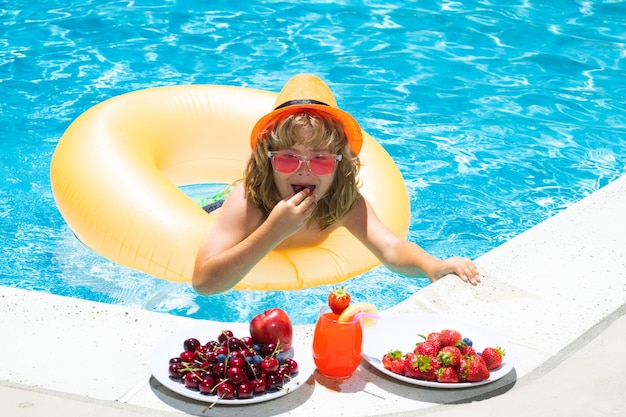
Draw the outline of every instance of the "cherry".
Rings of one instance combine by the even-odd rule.
[[[184,346],[184,350],[188,352],[193,352],[197,349],[200,344],[199,340],[195,338],[189,338],[184,341],[183,346]]]
[[[198,373],[194,371],[195,372],[190,372],[185,375],[184,380],[184,385],[188,388],[193,389],[197,389],[199,384],[199,383],[202,379]]]
[[[217,341],[213,340],[211,340],[205,344],[205,347],[208,349],[206,350],[214,351],[219,345]]]
[[[266,386],[266,390],[269,391],[274,391],[282,387],[283,383],[282,378],[275,374],[270,374],[265,377]]]
[[[201,362],[196,361],[195,364],[195,368],[206,371],[206,370],[210,369],[210,365],[208,361],[205,360]]]
[[[245,369],[246,373],[251,379],[255,379],[258,377],[262,374],[262,369],[260,363],[258,364],[254,363],[250,363]]]
[[[228,366],[231,367],[239,368],[243,368],[246,363],[246,360],[241,357],[234,357],[228,361]]]
[[[194,351],[197,356],[202,358],[206,358],[207,354],[212,351],[205,345],[200,345]]]
[[[213,390],[216,384],[215,380],[212,375],[205,375],[198,385],[199,391],[203,394],[208,394],[206,395],[213,394]]]
[[[276,344],[274,343],[269,343],[267,344],[262,346],[261,349],[261,354],[266,355],[271,355],[275,352],[276,348]]]
[[[276,372],[279,366],[279,364],[278,360],[274,357],[267,357],[262,360],[261,365],[263,372],[270,373],[270,374]]]
[[[231,399],[233,398],[235,393],[235,389],[230,383],[226,382],[221,382],[217,387],[217,396],[223,399]]]
[[[217,339],[218,343],[223,345],[229,338],[233,337],[233,332],[229,330],[223,330],[220,334]]]
[[[216,352],[212,351],[208,351],[205,356],[206,360],[210,363],[213,364],[217,362],[218,362],[217,357],[218,356]]]
[[[254,394],[261,394],[265,392],[266,390],[266,383],[265,378],[259,378],[257,379],[253,379],[250,381],[250,385],[252,386]]]
[[[241,383],[241,384],[237,386],[236,390],[237,394],[237,397],[241,399],[247,399],[252,397],[254,393],[253,386],[249,383]]]
[[[274,373],[282,380],[283,384],[289,381],[291,374],[289,368],[286,366],[282,366]]]
[[[239,384],[244,381],[245,375],[243,368],[233,367],[229,367],[227,370],[227,376],[230,381],[235,385]]]
[[[240,350],[243,346],[243,345],[239,339],[235,337],[230,337],[227,344],[230,351],[236,351]]]
[[[226,365],[222,362],[217,362],[219,363],[214,364],[212,370],[212,374],[216,377],[220,378],[219,377],[223,378],[225,374],[226,369]]]
[[[249,336],[245,336],[240,339],[243,345],[248,348],[252,348],[254,344],[254,340]]]
[[[182,378],[184,373],[185,367],[182,363],[171,363],[169,366],[168,373],[169,371],[169,376],[175,379],[180,379]]]
[[[297,373],[299,369],[298,363],[292,358],[286,358],[284,362],[287,367],[289,368],[290,374],[291,375],[293,375]]]
[[[192,351],[185,351],[180,354],[180,357],[182,361],[182,362],[191,363],[196,359],[196,354]]]

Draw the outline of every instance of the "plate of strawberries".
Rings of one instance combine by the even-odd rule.
[[[388,316],[381,318],[376,327],[364,330],[363,351],[363,358],[379,371],[393,378],[410,384],[430,387],[451,389],[472,387],[493,382],[503,377],[514,368],[514,356],[511,346],[503,337],[480,326],[439,315],[415,314],[406,315]]]

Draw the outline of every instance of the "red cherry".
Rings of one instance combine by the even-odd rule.
[[[243,346],[243,345],[239,339],[235,337],[230,337],[227,342],[228,349],[232,352],[240,350]]]
[[[248,348],[252,348],[254,344],[253,338],[249,336],[245,336],[240,339],[243,345]]]
[[[242,384],[238,385],[236,389],[237,397],[241,399],[247,399],[252,397],[254,392],[253,389],[252,385],[248,383],[240,383]]]
[[[290,374],[291,375],[293,375],[297,373],[299,369],[299,367],[297,361],[292,358],[286,358],[284,362],[287,367],[289,368]]]
[[[187,388],[194,389],[198,388],[199,382],[200,382],[202,378],[200,376],[197,372],[190,372],[185,375],[184,380],[184,384]]]
[[[230,381],[235,385],[239,384],[244,381],[245,374],[242,368],[235,367],[231,367],[227,369],[227,376]]]
[[[197,356],[201,358],[206,358],[207,353],[211,351],[208,347],[204,345],[200,345],[194,351]]]
[[[217,396],[223,399],[231,399],[234,397],[235,391],[234,387],[231,384],[227,382],[221,382],[217,387]]]
[[[264,355],[272,355],[276,349],[276,344],[274,343],[270,343],[263,345],[261,348],[261,353]]]
[[[205,344],[205,346],[207,349],[212,351],[216,349],[219,345],[217,341],[213,340],[211,340]]]
[[[246,360],[242,357],[238,356],[238,357],[231,358],[228,362],[228,366],[230,367],[239,368],[243,368],[246,363]]]
[[[187,363],[192,363],[196,358],[196,354],[192,351],[185,351],[180,354],[181,361]]]
[[[281,380],[283,384],[289,381],[291,374],[289,368],[286,366],[281,366],[275,373]]]
[[[233,332],[229,330],[223,330],[220,334],[217,339],[218,343],[222,344],[228,341],[229,338],[233,337]]]
[[[199,390],[202,394],[206,394],[209,395],[214,393],[213,390],[215,386],[215,379],[210,375],[205,375],[203,379],[199,382],[198,386]]]
[[[222,362],[218,362],[213,365],[212,372],[213,376],[217,378],[224,378],[226,367],[224,363]]]
[[[183,346],[184,346],[184,350],[188,352],[194,352],[200,344],[200,342],[195,338],[189,338],[184,341]]]
[[[282,387],[283,383],[282,378],[275,374],[270,374],[265,377],[266,384],[266,390],[269,391],[274,391]]]
[[[257,378],[259,379],[254,379],[250,381],[250,385],[252,386],[254,393],[255,394],[263,394],[266,390],[266,383],[265,378]]]
[[[173,363],[169,365],[169,369],[168,370],[169,376],[175,379],[181,379],[183,376],[185,367],[183,364],[179,363]]]
[[[229,352],[227,347],[223,346],[219,347],[215,350],[215,352],[218,356],[219,355],[221,354],[228,355]]]
[[[249,366],[245,367],[246,374],[252,379],[257,379],[262,373],[262,371],[261,364],[254,363],[250,363]]]
[[[268,357],[263,359],[261,363],[261,367],[263,371],[270,374],[276,372],[279,366],[279,364],[278,360],[274,357]]]
[[[212,364],[217,363],[217,353],[213,351],[208,351],[205,356],[207,361],[208,362]]]

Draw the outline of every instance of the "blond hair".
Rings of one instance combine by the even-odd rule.
[[[359,196],[359,186],[358,174],[360,167],[359,157],[351,152],[342,124],[336,120],[313,110],[309,109],[278,118],[265,129],[255,147],[244,171],[244,183],[246,198],[255,206],[268,215],[281,198],[274,181],[271,163],[268,157],[268,151],[276,151],[286,149],[298,144],[317,150],[326,150],[333,154],[342,154],[342,160],[338,162],[333,183],[327,193],[318,201],[314,212],[309,220],[310,224],[317,223],[322,230],[345,216]]]

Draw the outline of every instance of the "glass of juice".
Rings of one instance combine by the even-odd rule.
[[[361,361],[362,355],[362,328],[360,320],[352,322],[337,322],[339,315],[332,313],[329,307],[325,306],[321,310],[315,328],[313,340],[313,358],[319,372],[324,376],[335,379],[344,379],[350,377]]]

